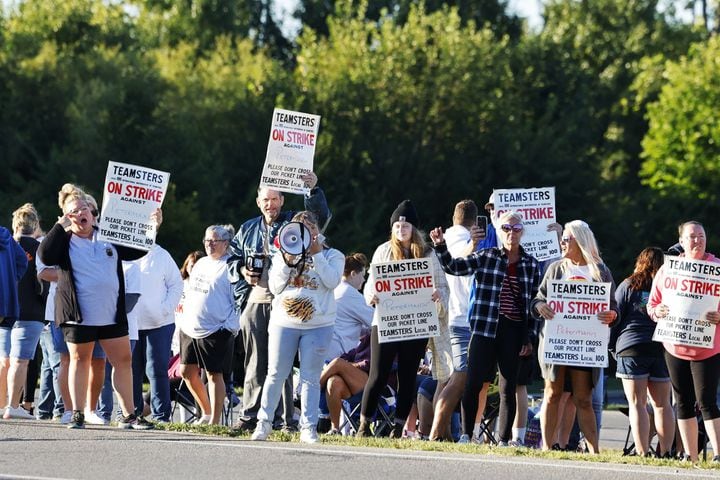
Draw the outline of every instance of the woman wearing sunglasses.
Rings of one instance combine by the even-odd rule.
[[[537,293],[540,280],[540,269],[538,261],[526,253],[519,243],[524,231],[521,215],[512,211],[500,215],[496,224],[502,245],[477,251],[464,258],[452,258],[447,249],[441,227],[430,232],[437,257],[446,273],[461,276],[473,274],[474,281],[469,318],[472,333],[468,349],[467,382],[462,402],[465,413],[463,421],[463,439],[467,439],[472,433],[478,404],[478,395],[485,380],[493,377],[499,367],[500,377],[499,383],[500,393],[499,436],[500,445],[512,444],[511,439],[512,426],[516,411],[516,384],[520,358],[532,354],[532,341],[538,334],[538,323],[530,314],[530,303]]]
[[[538,293],[531,306],[534,315],[539,319],[551,321],[555,313],[546,301],[548,282],[555,280],[572,280],[611,283],[610,310],[599,312],[598,319],[603,323],[609,325],[617,319],[618,313],[615,297],[615,285],[610,270],[604,265],[593,233],[587,224],[579,219],[565,224],[561,244],[562,259],[550,265],[544,277]],[[564,389],[565,377],[569,375],[572,387],[572,398],[577,410],[578,422],[590,453],[599,453],[598,426],[592,404],[592,392],[599,379],[601,368],[575,367],[540,363],[545,383],[544,401],[541,413],[541,426],[543,441],[543,450],[550,450],[558,422],[558,406]],[[543,358],[542,351],[538,358]]]

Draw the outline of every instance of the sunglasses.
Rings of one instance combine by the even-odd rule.
[[[515,225],[507,224],[502,224],[501,227],[502,231],[507,232],[509,232],[508,233],[512,231],[517,232],[521,232],[523,229],[525,227],[521,224],[513,224]]]
[[[575,237],[569,236],[565,236],[561,237],[561,243],[568,243]]]

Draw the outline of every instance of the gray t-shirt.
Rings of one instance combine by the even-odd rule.
[[[103,326],[115,324],[119,287],[117,270],[118,254],[114,247],[110,243],[98,241],[96,231],[91,238],[87,239],[72,235],[70,241],[70,248],[69,252],[72,265],[78,302],[83,321],[81,325],[92,326]]]

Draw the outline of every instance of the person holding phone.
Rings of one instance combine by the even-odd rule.
[[[435,414],[429,436],[430,440],[450,439],[450,418],[462,396],[465,387],[467,366],[467,350],[470,339],[470,326],[468,322],[469,299],[472,286],[472,275],[460,276],[445,274],[449,287],[448,318],[451,348],[453,359],[453,373],[444,388],[438,388],[437,401],[435,408]],[[487,217],[479,215],[477,206],[473,200],[465,199],[456,204],[453,215],[453,226],[447,229],[444,234],[447,247],[453,257],[464,257],[475,251],[480,241],[487,236]]]
[[[523,220],[519,212],[507,211],[498,218],[502,247],[493,247],[474,252],[465,257],[453,258],[448,249],[442,229],[438,227],[429,233],[441,265],[446,273],[459,276],[472,274],[475,293],[471,300],[469,316],[471,336],[467,354],[467,381],[462,403],[464,410],[463,429],[464,441],[472,434],[478,403],[478,395],[485,380],[499,368],[500,376],[499,386],[500,390],[499,439],[501,445],[511,445],[511,430],[516,411],[515,391],[520,357],[532,354],[532,341],[538,334],[539,324],[530,314],[530,303],[538,291],[540,280],[540,268],[537,260],[525,252],[520,243],[524,229]]]

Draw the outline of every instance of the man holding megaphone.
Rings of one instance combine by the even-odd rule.
[[[282,192],[267,188],[259,188],[256,200],[261,215],[244,222],[230,245],[228,265],[229,276],[234,288],[236,306],[240,315],[240,324],[245,355],[244,361],[245,373],[243,396],[243,412],[235,427],[243,431],[254,431],[257,421],[257,416],[268,365],[268,327],[273,296],[268,288],[268,275],[272,256],[277,252],[276,239],[281,227],[291,221],[296,211],[282,211],[284,196]],[[318,225],[325,226],[331,215],[324,193],[317,185],[317,176],[312,172],[301,177],[310,191],[304,198],[305,209],[314,213],[318,218]],[[287,382],[283,396],[283,419],[286,427],[293,423],[292,384]]]

